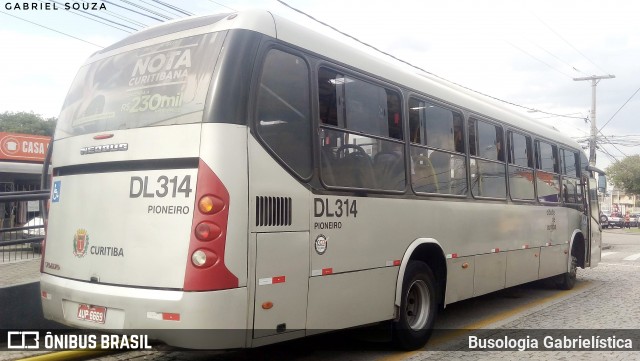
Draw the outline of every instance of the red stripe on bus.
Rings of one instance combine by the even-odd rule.
[[[180,321],[180,314],[176,313],[162,313],[162,319],[168,321]]]

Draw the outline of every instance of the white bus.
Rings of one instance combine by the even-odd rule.
[[[216,349],[253,347],[327,331],[385,322],[392,327],[394,341],[405,350],[421,347],[428,340],[438,307],[530,281],[554,277],[562,289],[574,286],[577,267],[594,267],[600,259],[601,239],[594,174],[578,144],[568,137],[447,82],[376,58],[265,10],[191,18],[144,30],[92,55],[76,76],[63,106],[54,139],[52,193],[41,279],[42,305],[46,318],[74,327],[113,330],[140,330],[173,346]]]

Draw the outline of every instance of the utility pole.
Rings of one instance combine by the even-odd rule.
[[[590,119],[591,121],[590,150],[589,162],[591,166],[596,166],[596,138],[597,134],[596,119],[596,87],[600,79],[608,79],[615,78],[615,75],[610,75],[596,76],[594,75],[589,77],[573,78],[574,81],[592,80],[592,102]]]

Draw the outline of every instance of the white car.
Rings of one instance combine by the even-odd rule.
[[[614,227],[623,228],[624,226],[624,218],[619,215],[620,214],[614,213],[609,216],[608,217],[609,225],[612,229]]]
[[[23,235],[23,238],[27,238],[39,236],[43,236],[45,235],[43,219],[40,217],[35,217],[30,220],[25,224],[22,227],[40,226],[42,227],[38,228],[26,229],[22,231]]]
[[[24,239],[36,237],[45,235],[44,225],[42,217],[35,217],[28,221],[23,227],[38,226],[42,226],[39,228],[26,229],[22,231],[22,235]],[[41,253],[42,241],[30,243],[33,248],[34,252]]]

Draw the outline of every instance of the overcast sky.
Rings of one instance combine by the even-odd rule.
[[[448,1],[372,0],[285,0],[291,5],[361,40],[439,76],[494,97],[540,111],[582,118],[589,117],[591,105],[591,81],[573,81],[573,78],[613,74],[615,78],[600,81],[597,87],[597,124],[606,138],[601,137],[602,143],[614,142],[598,152],[598,167],[605,168],[614,160],[640,152],[640,147],[626,147],[621,142],[640,143],[640,123],[633,115],[640,112],[640,94],[633,95],[640,87],[640,6],[630,1],[567,1],[563,0],[507,1],[455,0]],[[2,80],[0,87],[0,111],[32,111],[45,117],[58,116],[68,88],[77,70],[91,53],[130,34],[84,18],[71,11],[64,10],[64,0],[60,0],[59,10],[31,9],[15,9],[15,2],[0,1],[0,41]],[[189,1],[163,0],[193,14],[228,12],[253,7],[265,8],[309,24],[309,20],[273,0],[195,0]],[[87,11],[92,14],[136,28],[131,20],[151,26],[160,22],[130,12],[116,5],[137,9],[120,0],[94,3],[99,6],[104,4],[108,10]],[[558,117],[520,109],[530,116],[574,137],[588,136],[590,124],[581,119]],[[156,6],[166,9],[155,0],[127,0],[131,3],[149,8]],[[172,17],[185,16],[174,11],[175,15],[154,9]],[[114,18],[113,13],[127,19]]]

